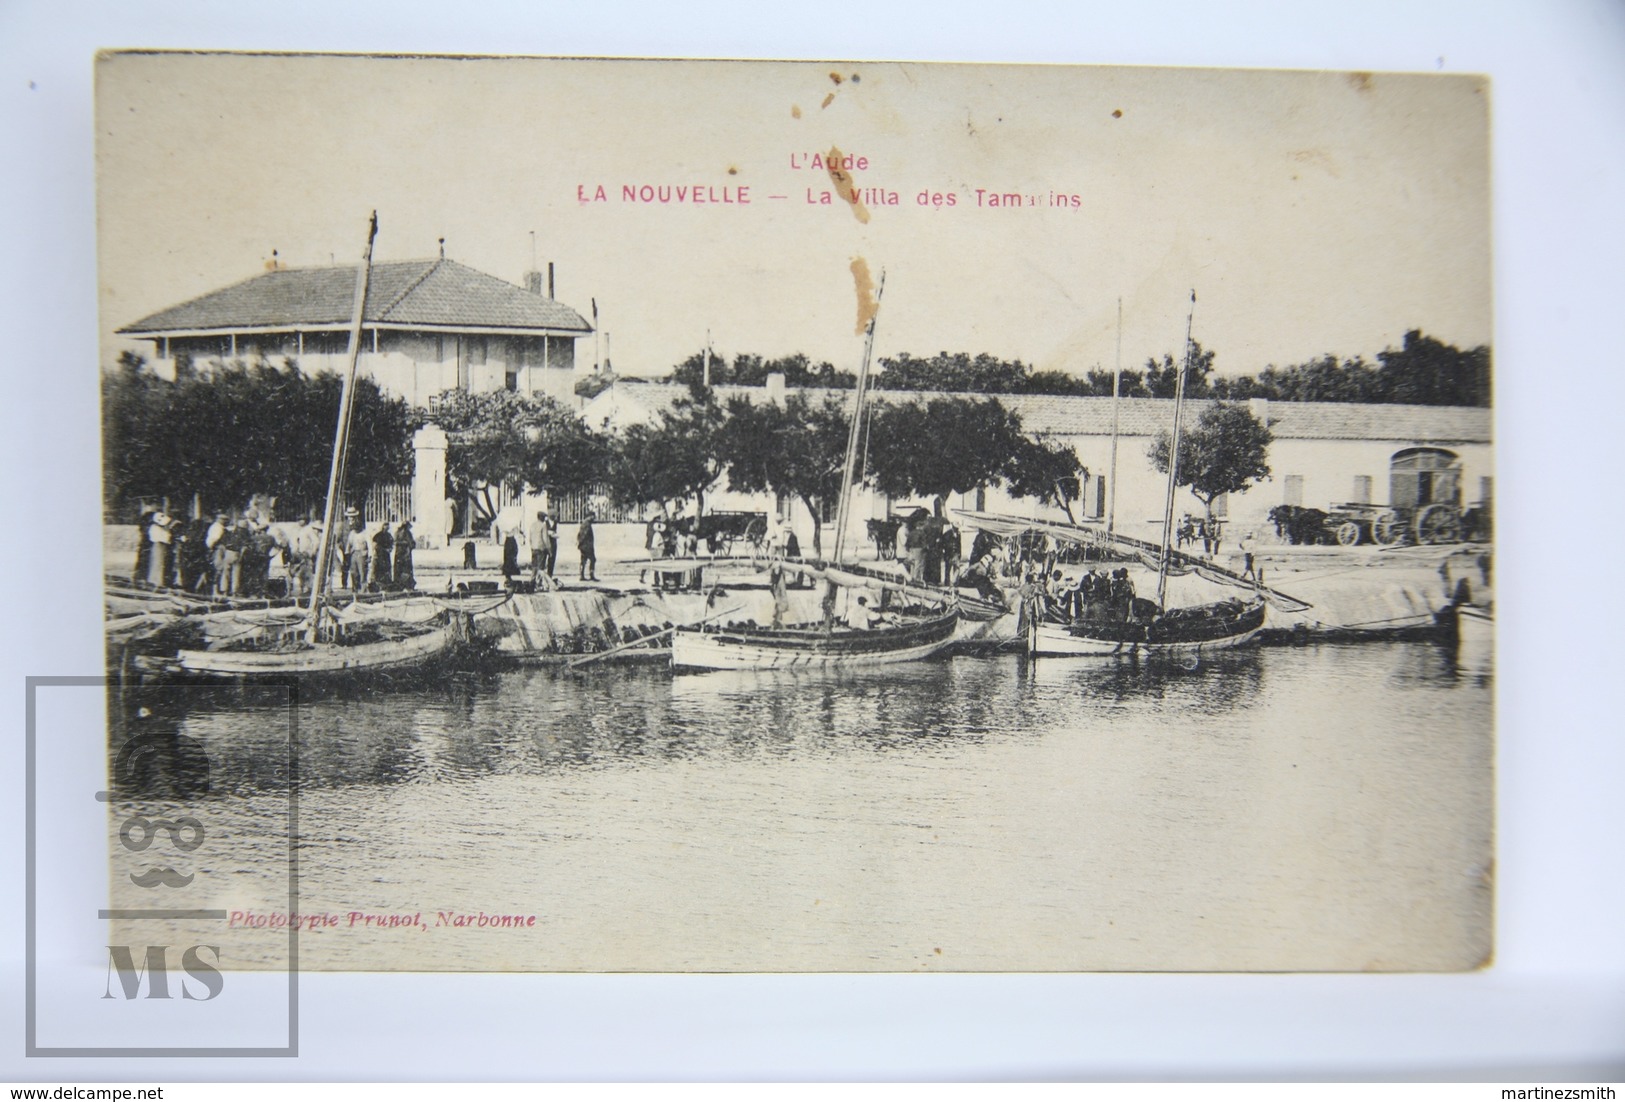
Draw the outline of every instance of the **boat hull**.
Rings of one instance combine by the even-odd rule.
[[[950,614],[924,621],[865,632],[786,629],[782,630],[760,629],[712,631],[681,628],[673,634],[672,659],[674,668],[691,670],[794,669],[858,668],[918,660],[938,653],[953,642],[957,616]]]
[[[1473,674],[1486,675],[1492,672],[1494,656],[1494,613],[1488,608],[1472,605],[1462,605],[1456,609],[1458,635],[1456,665],[1461,671]]]
[[[1265,612],[1261,600],[1246,604],[1233,615],[1216,615],[1142,623],[1095,622],[1067,624],[1045,622],[1037,624],[1031,652],[1038,657],[1190,656],[1237,647],[1250,642],[1262,628]]]
[[[176,656],[180,672],[196,677],[230,679],[281,679],[291,677],[397,671],[423,665],[443,655],[454,644],[456,633],[452,626],[444,626],[402,639],[346,646],[321,644],[308,649],[286,652],[180,650]]]

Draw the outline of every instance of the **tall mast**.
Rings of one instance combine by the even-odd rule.
[[[842,487],[838,505],[832,562],[841,562],[845,531],[850,518],[850,497],[859,450],[874,335],[880,302],[884,287],[885,273],[882,269],[875,296],[875,307],[867,323],[863,356],[855,386],[853,411],[849,429],[849,438],[844,462]]]
[[[1119,409],[1121,366],[1122,324],[1122,300],[1119,296],[1117,316],[1117,338],[1116,359],[1113,376],[1112,427],[1108,488],[1107,535],[1114,533],[1117,456],[1119,425]]]
[[[329,562],[334,546],[333,539],[338,501],[346,460],[347,444],[353,405],[354,382],[360,348],[364,309],[370,278],[372,250],[378,227],[376,211],[370,216],[368,235],[357,281],[349,337],[346,373],[343,378],[332,461],[324,511],[324,521],[316,560],[305,635],[308,643],[315,643],[318,632],[321,603],[329,571]]]
[[[1173,516],[1180,447],[1182,408],[1186,379],[1190,364],[1192,330],[1196,298],[1194,289],[1191,293],[1191,307],[1188,315],[1187,330],[1183,359],[1176,385],[1173,426],[1170,448],[1168,479],[1158,576],[1157,603],[1160,609],[1165,608],[1165,594],[1173,528]]]

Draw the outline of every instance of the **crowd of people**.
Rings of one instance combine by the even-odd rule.
[[[1219,552],[1223,531],[1223,523],[1216,517],[1195,517],[1190,514],[1185,514],[1176,528],[1176,549],[1182,549],[1188,546],[1193,546],[1198,541],[1202,542],[1204,554],[1215,555]]]
[[[267,507],[252,503],[243,509],[204,514],[185,522],[156,507],[143,508],[138,524],[138,545],[132,581],[141,586],[178,589],[208,596],[254,598],[301,597],[311,590],[322,540],[323,519],[312,514],[295,521],[278,522]],[[368,526],[354,507],[347,509],[341,530],[330,552],[333,586],[359,592],[409,591],[415,588],[413,553],[417,545],[410,521],[396,515]]]
[[[1124,622],[1136,618],[1136,590],[1127,568],[1117,567],[1108,571],[1093,565],[1072,580],[1057,566],[1057,551],[1041,532],[1002,539],[986,531],[978,531],[967,566],[958,574],[957,583],[975,588],[986,601],[1008,607],[1020,602],[1037,609],[1049,619],[1064,622],[1077,621]]]
[[[913,515],[894,517],[895,533],[891,534],[892,547],[888,548],[907,571],[909,580],[932,585],[950,585],[959,573],[962,547],[961,531],[946,519],[921,510]],[[883,522],[870,527],[878,545],[887,536],[887,525]]]

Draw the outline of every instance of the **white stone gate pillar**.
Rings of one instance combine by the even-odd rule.
[[[448,497],[446,475],[447,434],[439,427],[431,424],[420,428],[413,436],[414,468],[412,488],[413,528],[418,547],[441,549],[447,545],[446,502]]]

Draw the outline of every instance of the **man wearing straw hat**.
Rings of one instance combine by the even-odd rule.
[[[370,569],[371,542],[364,528],[359,510],[353,505],[345,510],[346,526],[343,542],[344,583],[354,592],[359,593],[365,589]]]

